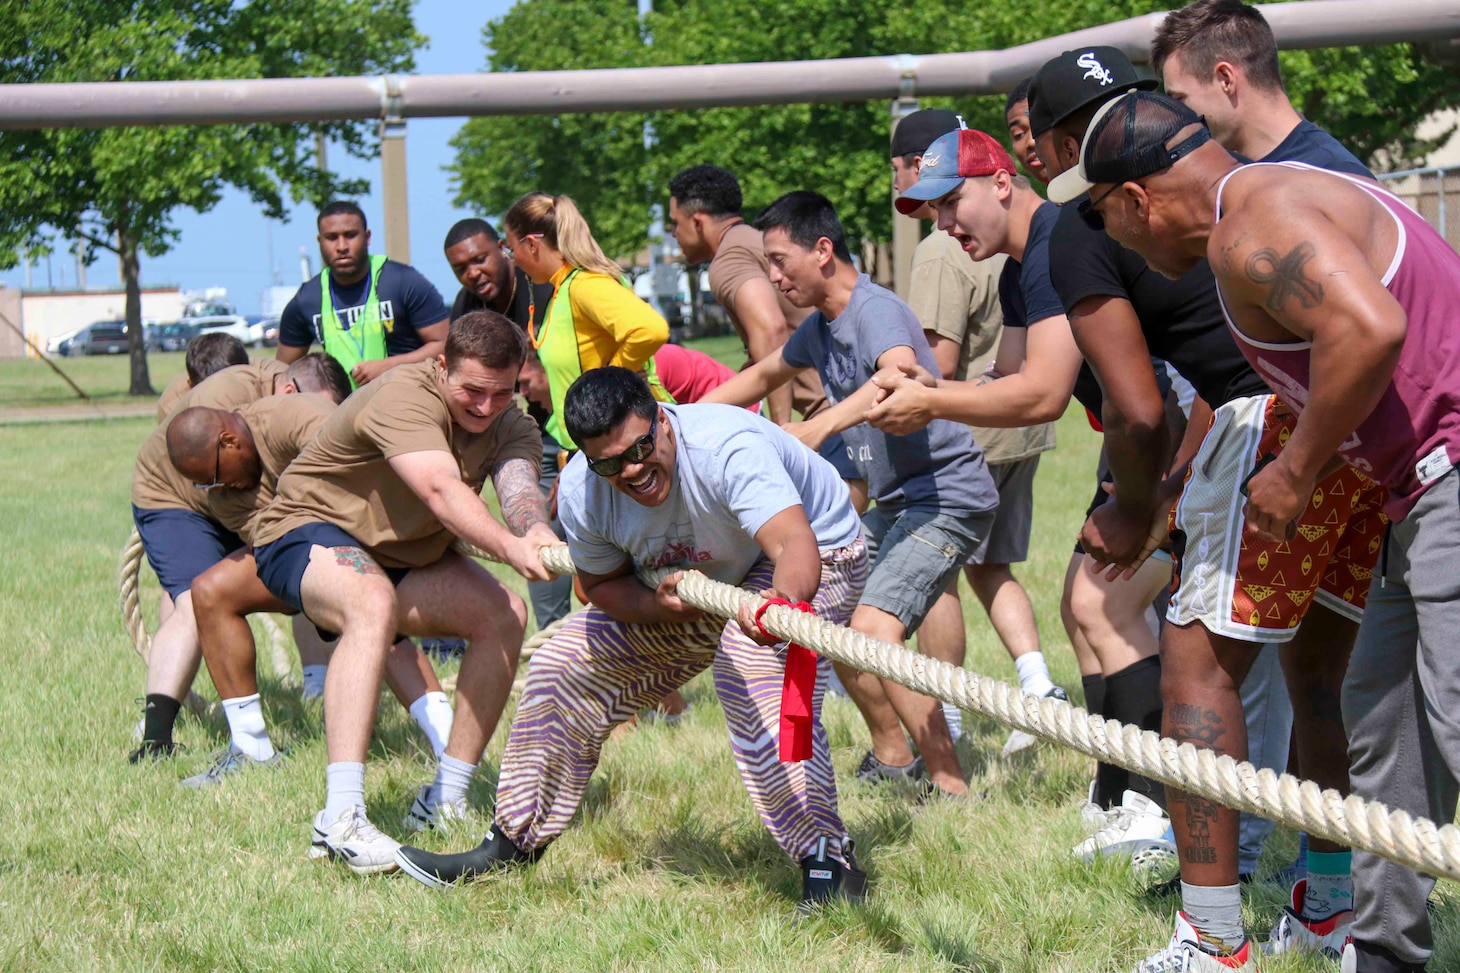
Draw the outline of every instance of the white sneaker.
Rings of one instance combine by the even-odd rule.
[[[1286,908],[1278,924],[1272,931],[1264,950],[1271,954],[1298,953],[1323,956],[1330,959],[1339,959],[1346,954],[1346,947],[1352,942],[1351,929],[1354,918],[1353,910],[1345,910],[1327,919],[1314,921],[1303,918],[1302,911],[1307,882],[1305,878],[1296,883],[1291,892],[1291,906]]]
[[[471,813],[469,805],[465,797],[450,801],[440,801],[435,798],[435,784],[426,784],[421,787],[403,823],[405,827],[419,832],[469,819]]]
[[[1170,822],[1159,805],[1137,792],[1126,790],[1120,807],[1107,812],[1107,824],[1075,847],[1074,855],[1089,863],[1099,856],[1114,855],[1129,857],[1135,869],[1144,870],[1156,868],[1174,859],[1177,853]]]
[[[334,822],[326,822],[324,810],[315,816],[313,827],[313,839],[309,853],[311,859],[329,858],[342,861],[355,874],[370,874],[394,871],[398,866],[395,860],[395,853],[400,844],[382,833],[367,819],[365,806],[346,807]]]
[[[1094,801],[1096,782],[1091,780],[1087,794],[1087,800],[1081,805],[1081,818],[1087,832],[1092,833],[1101,829],[1109,823],[1113,815],[1117,814],[1120,809],[1106,809]]]
[[[1356,949],[1351,939],[1344,945],[1341,956],[1341,973],[1357,973]]]
[[[1230,955],[1218,955],[1201,948],[1201,936],[1192,926],[1183,913],[1177,912],[1176,929],[1171,941],[1165,949],[1149,957],[1135,967],[1135,973],[1238,973],[1258,973],[1258,967],[1252,953],[1250,941],[1244,941],[1240,950]]]
[[[1041,742],[1040,738],[1021,730],[1015,729],[1010,734],[1002,750],[1003,757],[1010,757],[1034,746]],[[1068,703],[1068,696],[1064,689],[1055,685],[1040,698],[1055,698]]]

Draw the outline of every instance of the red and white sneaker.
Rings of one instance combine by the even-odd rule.
[[[1202,938],[1182,912],[1177,912],[1176,929],[1170,944],[1163,950],[1147,958],[1135,968],[1135,973],[1252,973],[1259,973],[1251,941],[1244,941],[1240,949],[1229,955],[1216,954],[1203,947]]]
[[[1324,920],[1307,920],[1302,914],[1307,881],[1303,879],[1298,881],[1292,889],[1290,906],[1284,908],[1284,914],[1272,932],[1264,950],[1269,954],[1302,953],[1325,956],[1330,959],[1340,959],[1346,945],[1352,942],[1351,929],[1354,918],[1353,910],[1345,910]]]

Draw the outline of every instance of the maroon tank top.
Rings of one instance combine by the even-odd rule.
[[[1384,511],[1394,520],[1402,519],[1429,485],[1441,478],[1460,457],[1460,256],[1432,227],[1394,195],[1368,181],[1295,162],[1251,164],[1281,166],[1346,180],[1367,192],[1389,212],[1398,226],[1398,246],[1382,281],[1407,314],[1407,332],[1392,379],[1375,409],[1343,443],[1339,452],[1349,464],[1389,488],[1389,499]],[[1300,414],[1309,399],[1311,342],[1270,343],[1257,341],[1243,334],[1235,325],[1223,299],[1222,308],[1239,349],[1274,392],[1294,412]],[[1216,220],[1221,218],[1221,197],[1231,173],[1218,186]]]

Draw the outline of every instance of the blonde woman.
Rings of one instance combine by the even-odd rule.
[[[604,254],[571,198],[534,192],[520,198],[504,216],[505,244],[510,257],[536,284],[551,283],[555,292],[541,328],[530,329],[533,346],[547,374],[553,410],[546,429],[565,449],[577,449],[563,423],[563,400],[570,385],[586,370],[610,364],[645,374],[657,400],[674,402],[658,381],[652,356],[668,339],[668,322],[625,284],[619,267]]]

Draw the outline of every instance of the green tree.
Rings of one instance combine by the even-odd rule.
[[[321,201],[333,194],[364,192],[364,183],[339,180],[314,165],[317,133],[341,142],[349,153],[369,158],[377,149],[373,124],[366,122],[341,122],[316,125],[269,124],[16,131],[0,133],[0,266],[15,266],[21,248],[43,249],[52,235],[81,239],[88,263],[103,249],[119,254],[125,285],[133,395],[152,393],[140,324],[140,257],[161,255],[177,241],[172,215],[179,208],[207,211],[229,186],[243,190],[273,219],[285,216],[285,199]],[[411,70],[414,51],[425,39],[413,29],[409,0],[321,0],[299,5],[281,0],[157,0],[142,5],[111,0],[84,0],[39,4],[22,0],[0,0],[0,17],[9,27],[0,37],[0,82],[114,82],[351,75]]]
[[[490,117],[469,121],[455,139],[458,204],[501,213],[522,192],[537,189],[574,195],[607,251],[625,255],[642,247],[651,206],[665,201],[667,179],[684,166],[711,160],[740,176],[750,214],[791,188],[815,188],[833,199],[852,237],[881,241],[890,238],[887,103],[877,102],[520,118]],[[536,0],[518,5],[483,29],[490,71],[513,71],[738,62],[1000,49],[1181,4],[1156,0],[1081,0],[1041,6],[1037,18],[1021,0],[927,0],[903,5],[851,0],[789,0],[773,6],[748,0],[659,0],[641,25],[633,3],[600,4],[579,0]],[[1422,159],[1435,143],[1414,137],[1418,122],[1436,109],[1460,104],[1460,81],[1454,71],[1425,63],[1410,44],[1283,53],[1284,76],[1299,108],[1381,169],[1399,168]],[[957,107],[973,126],[1003,134],[1002,96],[924,99],[923,106]],[[645,126],[651,127],[657,143],[645,150]]]

